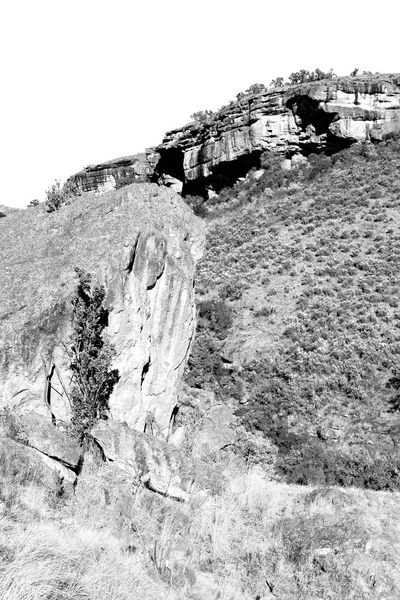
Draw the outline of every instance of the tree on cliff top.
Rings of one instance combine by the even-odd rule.
[[[214,112],[210,110],[205,110],[203,111],[198,111],[194,113],[190,116],[191,119],[197,123],[203,123],[208,121],[214,116]]]
[[[72,415],[72,432],[82,445],[86,444],[87,436],[97,420],[103,417],[108,407],[108,401],[113,389],[119,378],[118,370],[110,368],[112,359],[115,354],[114,348],[108,341],[104,340],[102,334],[108,322],[108,311],[104,306],[105,291],[103,286],[92,286],[91,275],[78,268],[75,268],[79,281],[72,300],[73,310],[73,330],[70,340],[70,367],[72,371],[72,386],[71,393]]]

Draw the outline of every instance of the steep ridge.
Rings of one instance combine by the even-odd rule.
[[[146,419],[150,415],[161,435],[166,435],[177,398],[179,384],[195,330],[195,317],[193,281],[195,265],[202,253],[203,231],[201,223],[176,194],[153,184],[135,184],[122,190],[105,193],[100,198],[87,194],[51,214],[47,213],[43,205],[9,215],[1,221],[0,245],[2,292],[0,302],[0,405],[34,411],[53,418],[58,422],[68,421],[70,410],[68,398],[69,374],[65,347],[68,343],[71,320],[71,295],[77,283],[73,267],[78,267],[91,273],[94,280],[104,285],[107,292],[106,301],[110,312],[107,335],[116,348],[115,368],[119,371],[119,381],[110,399],[110,416],[139,430],[144,430]]]

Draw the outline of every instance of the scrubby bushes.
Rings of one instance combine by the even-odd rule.
[[[259,355],[259,365],[246,364],[241,372],[224,366],[202,381],[201,360],[197,367],[196,386],[212,385],[211,378],[222,400],[230,382],[246,399],[238,414],[249,431],[262,431],[279,450],[279,470],[289,481],[308,483],[318,482],[365,486],[374,489],[399,489],[397,440],[398,422],[395,375],[400,361],[400,327],[398,271],[400,267],[398,212],[400,208],[400,196],[397,184],[398,156],[393,150],[393,142],[387,142],[367,153],[359,146],[341,152],[332,159],[322,156],[311,157],[312,167],[292,173],[292,183],[272,165],[259,180],[251,178],[228,191],[235,204],[220,204],[216,213],[209,213],[207,251],[198,271],[197,288],[200,298],[227,297],[234,314],[240,314],[242,301],[247,307],[255,290],[265,298],[253,314],[266,339],[275,339],[269,358]],[[225,292],[232,287],[242,289],[240,296]],[[213,348],[213,364],[218,364],[218,347]]]
[[[73,181],[67,181],[63,186],[59,180],[56,180],[46,191],[46,198],[45,203],[47,212],[53,212],[59,209],[64,205],[69,204],[76,196],[81,195],[76,185]]]

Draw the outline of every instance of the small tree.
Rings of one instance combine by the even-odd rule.
[[[57,179],[46,191],[46,204],[47,212],[53,212],[59,209],[62,205],[66,203],[66,199],[61,187],[61,182]]]
[[[80,195],[80,192],[75,181],[69,179],[62,187],[60,180],[56,180],[46,191],[46,201],[45,201],[47,212],[53,212],[65,205],[70,203],[74,197]]]
[[[278,77],[272,80],[270,85],[273,87],[279,87],[284,85],[284,78],[282,77]]]
[[[203,123],[209,121],[213,117],[214,113],[213,111],[209,110],[206,110],[202,111],[198,111],[192,114],[190,117],[192,120],[198,123]]]
[[[254,83],[256,84],[252,84],[245,92],[247,94],[256,94],[263,93],[266,89],[264,84],[262,83]]]
[[[105,291],[103,286],[91,285],[91,275],[75,267],[79,280],[72,302],[73,308],[73,330],[70,340],[70,366],[73,375],[71,393],[72,415],[72,432],[82,445],[86,444],[88,435],[97,420],[103,417],[108,407],[108,401],[113,389],[119,378],[118,371],[110,368],[112,359],[115,354],[114,348],[108,341],[104,340],[102,334],[108,322],[108,312],[104,305]]]
[[[40,204],[40,201],[38,199],[34,199],[30,201],[28,205],[28,209],[30,207],[35,207]]]

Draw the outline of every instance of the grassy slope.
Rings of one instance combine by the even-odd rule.
[[[188,504],[180,504],[132,486],[109,467],[87,462],[74,496],[66,499],[57,494],[58,488],[45,489],[13,456],[7,455],[0,461],[0,597],[4,600],[92,600],[164,599],[175,600],[254,599],[259,593],[262,598],[303,599],[332,598],[397,599],[400,592],[400,533],[398,517],[400,498],[398,494],[349,489],[290,486],[266,480],[257,468],[243,472],[234,461],[215,467],[213,489],[195,493]]]
[[[400,144],[394,141],[379,147],[356,147],[330,159],[316,159],[312,170],[282,175],[272,168],[266,171],[260,180],[252,179],[220,194],[217,206],[208,218],[208,247],[197,277],[199,298],[226,299],[235,316],[233,326],[222,351],[238,368],[231,373],[248,402],[239,411],[247,427],[260,429],[277,443],[289,480],[305,483],[319,481],[363,485],[377,489],[399,488],[400,461],[397,446],[399,415],[395,409],[398,395],[396,377],[400,362],[399,270],[400,266]],[[325,477],[298,465],[311,462],[326,450],[328,463],[337,461],[338,454],[348,475]],[[216,390],[223,398],[227,380],[224,374]],[[388,472],[377,482],[377,470]],[[331,467],[320,464],[319,471],[329,471]],[[365,477],[357,471],[366,470]]]

